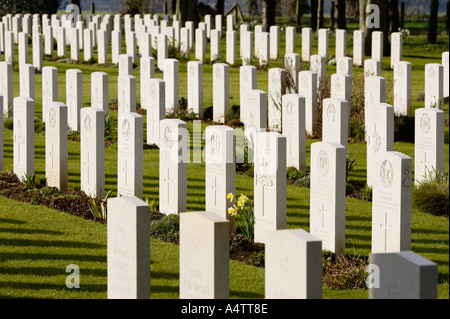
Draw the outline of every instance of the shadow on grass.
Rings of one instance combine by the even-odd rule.
[[[48,230],[35,229],[25,228],[0,228],[0,233],[22,234],[34,234],[53,235],[60,235],[64,234],[63,232]],[[1,224],[1,219],[0,222]]]
[[[26,222],[19,220],[12,219],[6,218],[0,218],[0,224],[10,224],[21,225],[26,223]]]
[[[4,288],[15,289],[43,290],[45,289],[52,290],[68,290],[64,283],[60,284],[38,283],[20,282],[16,282],[0,281],[0,286]],[[85,291],[98,292],[107,292],[107,284],[81,284],[79,290]]]
[[[91,249],[102,248],[106,248],[106,245],[102,245],[93,243],[85,242],[66,241],[48,240],[42,240],[20,239],[12,239],[6,238],[1,240],[1,246],[20,246],[43,247],[54,247],[77,248],[86,248]]]
[[[0,274],[18,275],[22,275],[31,274],[34,276],[66,276],[65,268],[45,267],[22,267],[16,268],[4,267],[0,267]],[[80,274],[86,276],[107,277],[107,269],[88,269],[80,268]]]

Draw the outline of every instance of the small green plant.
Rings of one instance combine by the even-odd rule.
[[[294,183],[301,178],[305,176],[305,174],[294,167],[293,168],[292,166],[287,168],[287,181],[289,184],[293,184]]]
[[[306,188],[310,188],[310,176],[311,175],[307,174],[306,175],[296,180],[293,185],[296,186],[304,187]]]
[[[247,196],[241,194],[237,199],[236,204],[229,208],[228,209],[228,214],[236,217],[236,228],[238,233],[242,233],[247,239],[250,243],[254,238],[254,214],[253,201],[250,201]],[[233,202],[235,198],[235,194],[229,193],[226,198]]]
[[[372,200],[372,187],[371,187],[366,184],[361,190],[361,195],[363,200],[366,201],[371,202]]]
[[[117,129],[116,120],[108,114],[105,116],[104,123],[104,133],[105,139],[107,139],[112,138],[113,134]]]
[[[448,216],[449,206],[449,172],[441,172],[434,169],[426,173],[424,180],[418,183],[417,187],[414,188],[412,196],[412,204],[414,208],[422,212],[438,216]]]
[[[163,217],[157,221],[151,223],[150,230],[150,234],[152,237],[162,241],[171,242],[175,242],[179,240],[179,214],[170,214]]]
[[[22,178],[22,183],[24,183],[27,187],[32,188],[36,185],[35,178],[35,173],[34,173],[29,176],[23,177]]]
[[[354,168],[356,165],[357,167],[356,161],[356,157],[354,156],[350,158],[348,154],[346,157],[346,180],[348,180],[348,177],[350,173]]]
[[[90,197],[89,198],[89,204],[90,210],[95,220],[106,220],[107,218],[107,212],[105,203],[110,196],[112,192],[112,190],[110,190],[106,195],[104,199],[101,200],[99,206],[96,201],[96,200]]]
[[[97,59],[95,57],[91,57],[87,62],[90,64],[96,64],[97,63]]]

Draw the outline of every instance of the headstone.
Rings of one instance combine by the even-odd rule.
[[[436,299],[438,294],[438,269],[437,264],[412,251],[406,251],[385,253],[373,253],[369,254],[369,261],[370,265],[375,265],[377,270],[374,276],[378,276],[373,280],[375,281],[369,288],[369,299]]]
[[[375,158],[378,153],[382,152],[393,151],[394,149],[394,111],[391,105],[384,103],[374,103],[366,108],[366,128],[367,150],[367,184],[371,187],[375,184],[376,178],[376,162]]]
[[[228,64],[222,63],[214,63],[213,66],[213,120],[216,122],[225,123],[225,117],[229,111],[229,68]],[[215,30],[211,30],[212,34],[214,34],[213,31]]]
[[[412,159],[408,156],[402,153],[391,151],[389,152],[381,152],[376,157],[376,162],[373,167],[375,179],[373,184],[372,203],[372,253],[389,252],[397,252],[411,249],[411,206],[412,192]]]
[[[263,26],[261,25],[255,25],[254,28],[254,39],[255,37],[254,46],[254,52],[255,58],[259,59],[260,53],[260,36],[263,31]]]
[[[327,60],[328,62],[329,52],[329,29],[325,29],[323,28],[318,30],[318,55],[323,56],[325,59],[325,64]]]
[[[324,56],[320,55],[312,55],[311,57],[310,66],[310,70],[315,73],[317,74],[317,90],[323,90],[323,87],[326,83],[326,59]]]
[[[69,32],[70,32],[70,41],[71,59],[73,60],[78,61],[80,60],[80,56],[79,35],[79,29],[75,28],[71,28]]]
[[[43,50],[42,39],[42,35],[41,33],[37,33],[33,35],[32,45],[33,59],[33,65],[36,70],[40,72],[42,71],[43,63]]]
[[[67,192],[68,188],[68,142],[67,119],[68,113],[67,106],[60,102],[51,102],[47,107],[47,119],[45,127],[45,169],[46,185],[49,187],[55,187],[63,192]]]
[[[259,243],[266,243],[266,232],[285,229],[287,221],[286,202],[286,137],[278,133],[272,132],[261,132],[256,134],[256,138],[254,160],[254,242]]]
[[[65,57],[66,55],[66,29],[62,27],[59,27],[57,37],[57,56],[60,57]]]
[[[237,64],[236,63],[236,31],[230,30],[232,31],[227,31],[226,36],[226,62],[231,65]]]
[[[205,30],[200,29],[196,29],[195,32],[195,59],[199,60],[201,62],[205,61],[206,41],[206,35]]]
[[[423,181],[428,177],[432,177],[434,171],[440,172],[444,172],[445,159],[444,152],[444,124],[445,120],[443,111],[435,108],[418,108],[415,112],[415,124],[414,137],[415,141],[414,146],[414,154],[415,160],[414,175],[415,183],[417,184]]]
[[[166,96],[165,100],[166,104],[166,111],[177,111],[179,107],[179,63],[177,59],[166,59],[164,63],[164,76]]]
[[[0,82],[0,93],[3,97],[3,107],[2,109],[4,118],[9,116],[10,110],[13,106],[13,72],[12,63],[4,61],[0,63],[0,78],[2,79]]]
[[[29,97],[34,100],[35,98],[35,70],[33,65],[29,64],[23,64],[19,66],[20,75],[20,92],[19,96],[24,97]]]
[[[240,106],[241,116],[242,114],[244,109],[247,107],[244,102],[244,96],[249,92],[252,90],[257,89],[257,68],[254,66],[249,65],[245,66],[241,66],[240,69],[240,80],[239,84],[240,92]]]
[[[111,34],[111,45],[112,54],[111,56],[113,65],[114,64],[118,64],[119,62],[119,57],[122,53],[122,33],[117,30],[113,30]]]
[[[229,299],[229,222],[225,219],[218,216],[210,212],[187,212],[180,214],[180,256],[179,260],[180,266],[180,299]]]
[[[108,299],[150,299],[150,222],[151,218],[149,205],[135,197],[118,197],[108,199],[107,204],[108,210],[107,247],[107,289]]]
[[[347,55],[346,45],[346,41],[347,31],[344,29],[337,29],[335,32],[336,42],[335,53],[335,57],[336,59],[344,57]]]
[[[381,62],[382,65],[383,61],[383,32],[381,31],[373,31],[372,33],[371,58],[377,60]]]
[[[403,49],[403,34],[400,32],[392,32],[391,35],[391,53],[390,66],[393,70],[395,66],[398,62],[402,61]]]
[[[118,115],[119,117],[124,114],[129,113],[136,112],[136,77],[128,75],[118,76]]]
[[[81,126],[80,131],[80,147],[81,171],[80,178],[81,190],[85,192],[88,196],[93,197],[101,198],[105,196],[105,157],[104,134],[104,113],[102,109],[94,107],[85,107],[80,110]]]
[[[188,159],[187,132],[187,125],[184,121],[176,119],[164,119],[160,121],[160,142],[159,146],[160,150],[159,161],[159,211],[167,215],[168,214],[184,212],[187,210],[187,163]]]
[[[251,65],[253,58],[253,33],[249,31],[248,31],[243,34],[241,34],[242,57],[242,61],[243,65]]]
[[[169,57],[168,52],[168,40],[166,35],[164,34],[158,34],[157,39],[158,43],[157,56],[157,65],[159,70],[164,71],[164,61]]]
[[[143,117],[135,112],[122,113],[119,118],[118,123],[118,144],[117,159],[118,167],[117,178],[118,186],[117,190],[118,196],[133,196],[142,199],[143,195]]]
[[[149,56],[142,56],[140,59],[140,100],[141,108],[146,109],[147,105],[150,103],[147,99],[149,98],[149,94],[146,94],[145,90],[146,88],[146,84],[150,79],[154,78],[155,70],[155,60],[153,57]]]
[[[50,56],[51,58],[53,55],[54,43],[53,28],[50,26],[44,29],[44,46],[45,54]],[[86,47],[86,45],[83,46]]]
[[[265,298],[270,299],[322,299],[322,244],[321,240],[302,229],[290,229],[288,230],[280,230],[272,232],[268,232],[265,247]]]
[[[255,134],[261,129],[266,132],[267,122],[267,93],[264,91],[255,89],[250,91],[247,91],[243,98],[245,108],[241,109],[240,118],[241,121],[244,125],[245,130],[245,134],[250,143],[253,144],[256,139]]]
[[[90,29],[84,29],[83,31],[84,45],[83,43],[84,57],[84,61],[86,62],[92,59],[93,57],[93,39],[92,30]]]
[[[303,28],[302,29],[302,52],[301,56],[302,58],[302,62],[310,62],[310,57],[312,54],[312,29],[310,28],[305,27]]]
[[[406,61],[400,61],[394,65],[394,100],[393,104],[394,108],[394,113],[400,115],[404,115],[411,116],[412,102],[412,64]]]
[[[16,97],[14,100],[13,146],[13,170],[19,179],[26,178],[35,173],[35,169],[34,160],[35,156],[34,151],[34,125],[35,105],[34,100],[29,97]],[[3,146],[3,135],[1,140]],[[2,156],[0,162],[3,160],[3,153]],[[0,96],[0,103],[1,101],[1,94]],[[1,121],[3,122],[3,116]],[[3,132],[2,129],[1,136]]]
[[[204,133],[206,137],[205,142],[205,150],[204,157],[206,170],[205,179],[205,210],[213,213],[220,217],[229,221],[230,228],[230,232],[235,232],[235,225],[234,216],[229,215],[228,210],[233,204],[227,198],[228,193],[236,194],[236,181],[235,172],[236,168],[235,161],[235,138],[234,129],[224,125],[213,125],[206,128]]]
[[[18,35],[18,62],[19,66],[23,64],[27,64],[28,62],[28,34],[21,31]]]
[[[322,249],[331,251],[338,255],[344,254],[345,250],[345,195],[346,171],[345,169],[347,152],[345,147],[339,144],[332,142],[316,142],[311,145],[311,161],[310,184],[310,234],[322,239]]]
[[[442,53],[442,64],[444,69],[443,78],[443,96],[444,98],[448,98],[449,96],[449,51],[447,51]]]
[[[211,51],[210,54],[210,60],[213,61],[220,59],[221,55],[220,44],[220,31],[218,30],[211,30],[211,38],[210,47]]]
[[[83,105],[83,98],[82,89],[83,85],[82,72],[77,69],[70,69],[66,71],[66,103],[68,110],[68,125],[71,130],[76,131],[80,131],[80,111]]]
[[[272,60],[278,60],[280,53],[280,27],[275,25],[271,26],[270,27],[270,58]]]
[[[128,75],[133,75],[133,66],[132,57],[126,54],[121,54],[120,56],[119,54],[118,68],[119,76]]]
[[[351,76],[353,76],[353,62],[352,58],[348,57],[341,57],[336,59],[336,73],[341,74],[345,74]]]
[[[7,62],[14,63],[15,61],[14,39],[14,35],[13,32],[9,31],[7,31],[5,35],[5,51],[4,49],[5,57],[5,61]]]
[[[146,103],[144,109],[148,110],[147,111],[147,144],[151,145],[154,144],[159,146],[160,142],[160,121],[165,118],[165,83],[162,79],[153,78],[143,82],[143,96],[145,96],[144,102]]]
[[[240,55],[241,59],[243,57],[243,53],[244,37],[244,33],[250,31],[249,25],[247,24],[240,24]]]
[[[369,109],[371,104],[386,103],[386,79],[382,77],[378,76],[372,76],[365,79],[364,88],[364,97],[365,95],[364,104],[365,102],[364,115],[365,119],[364,121],[366,129],[365,128],[366,133],[365,140],[367,140],[367,136],[368,122],[369,121],[368,116]]]
[[[364,61],[364,73],[366,78],[370,76],[381,76],[381,62],[377,60],[373,59],[368,59]]]
[[[136,33],[134,32],[129,32],[125,34],[126,42],[126,54],[132,57],[132,62],[135,63],[136,63],[137,52],[136,47]]]
[[[285,69],[279,68],[270,68],[268,74],[268,127],[270,131],[281,132],[282,128],[282,116],[281,112],[282,106],[282,97],[286,92],[286,81],[287,73]]]
[[[293,27],[289,26],[288,28],[287,26],[285,30],[286,34],[286,45],[285,54],[290,53],[295,53],[296,51],[296,31],[295,27]]]
[[[43,121],[47,123],[47,117],[49,113],[49,109],[54,102],[58,101],[58,68],[51,66],[45,66],[42,70],[42,111]]]
[[[322,142],[333,142],[341,145],[347,148],[348,144],[348,133],[349,111],[349,104],[346,100],[335,98],[323,98],[322,115]]]
[[[181,28],[180,35],[180,51],[181,55],[188,59],[189,59],[190,48],[189,43],[189,30],[186,28]]]
[[[435,63],[425,64],[425,107],[435,107],[443,110],[443,73],[444,69],[442,65]]]
[[[192,110],[194,113],[198,114],[198,116],[201,120],[203,117],[203,63],[198,61],[191,61],[187,63],[187,83],[188,105],[188,110]]]
[[[364,60],[364,31],[360,30],[357,30],[353,31],[353,65],[359,66],[363,66]]]
[[[298,171],[306,172],[306,144],[305,121],[305,97],[297,94],[285,94],[282,98],[282,115],[283,135],[286,136],[286,163],[287,167],[295,167]]]
[[[91,107],[99,108],[104,111],[105,117],[108,113],[109,108],[108,101],[109,101],[108,94],[108,74],[104,72],[91,72]]]
[[[205,19],[206,31],[206,35],[208,39],[210,38],[210,34],[212,23],[212,16],[210,14],[206,14],[204,18]]]
[[[352,105],[352,78],[350,75],[342,74],[332,74],[330,82],[331,82],[331,98],[335,98],[344,100],[348,102],[348,114],[350,120]]]
[[[317,73],[310,71],[299,71],[299,76],[298,93],[305,97],[305,129],[307,134],[312,135],[317,118]]]
[[[98,38],[97,46],[98,58],[98,64],[107,64],[108,62],[108,51],[109,45],[107,36],[106,31],[102,30],[99,30],[97,34]]]

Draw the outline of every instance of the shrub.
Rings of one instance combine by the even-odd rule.
[[[151,223],[150,231],[150,235],[155,238],[162,241],[171,242],[177,242],[179,239],[179,214],[170,214],[163,217],[157,221]]]
[[[289,184],[293,184],[295,182],[299,179],[305,176],[305,173],[302,172],[298,170],[294,167],[288,167],[287,170],[287,181]]]
[[[414,143],[414,132],[415,122],[414,117],[408,117],[407,115],[395,114],[394,119],[394,140],[395,142],[400,141]]]
[[[362,198],[364,201],[368,201],[371,202],[372,200],[372,188],[366,184],[361,190],[362,194]]]
[[[310,188],[310,178],[309,174],[308,174],[295,181],[293,185],[296,186],[304,187],[306,188]]]
[[[418,186],[414,188],[412,196],[412,204],[414,208],[422,212],[438,216],[448,216],[449,204],[449,172],[443,173],[433,170],[426,175],[424,180],[418,184]]]
[[[348,177],[350,173],[354,168],[356,166],[357,166],[356,162],[356,158],[354,155],[351,159],[348,154],[346,157],[346,180],[348,180]]]

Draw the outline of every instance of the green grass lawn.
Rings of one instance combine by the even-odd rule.
[[[0,297],[9,298],[106,298],[106,226],[57,211],[23,203],[0,197]],[[439,275],[439,297],[449,299],[449,227],[448,218],[432,216],[412,211],[412,250],[437,263]],[[152,298],[178,298],[178,246],[151,239],[151,284]],[[439,36],[437,45],[426,45],[426,36],[420,34],[404,38],[403,59],[413,64],[412,75],[413,109],[423,107],[423,102],[417,101],[416,96],[424,92],[424,64],[439,62],[441,52],[448,49],[448,36]],[[346,198],[346,253],[367,256],[371,249],[371,203],[351,198]],[[230,261],[230,298],[264,298],[264,270],[235,261]],[[101,71],[109,73],[109,99],[117,98],[117,67],[66,63],[46,60],[43,64],[58,67],[59,100],[65,102],[65,71],[73,67],[83,71],[83,106],[90,106],[90,72]],[[309,231],[309,189],[287,185],[287,228],[302,228]],[[204,210],[205,202],[205,168],[203,163],[190,163],[188,167],[188,211]],[[158,201],[159,162],[158,151],[146,149],[144,153],[144,198]],[[117,184],[117,144],[112,144],[105,149],[105,188],[116,194]],[[355,156],[357,165],[350,175],[349,180],[362,181],[366,179],[366,143],[350,143],[348,149],[349,156]],[[80,143],[69,140],[69,188],[80,187]],[[45,179],[45,135],[35,134],[35,166],[37,179]],[[69,289],[65,288],[66,268],[68,264],[76,264],[80,267],[81,289]],[[239,65],[230,67],[230,105],[239,104]],[[204,107],[212,106],[212,64],[204,64]],[[4,127],[4,170],[12,170],[12,130]],[[324,298],[367,298],[367,291],[335,291],[323,288]],[[236,175],[236,191],[253,198],[253,178],[242,175]],[[42,75],[35,74],[36,118],[42,119]],[[180,62],[180,97],[187,97],[187,85],[186,62]],[[414,158],[414,147],[413,143],[397,142],[394,149]],[[267,71],[258,70],[258,89],[267,91]],[[445,127],[445,167],[448,172],[449,155],[448,142],[449,129]],[[382,75],[392,82],[392,73],[389,69],[389,57],[385,57]],[[15,97],[19,92],[19,74],[16,70],[13,75]],[[140,100],[139,70],[135,69],[133,74],[137,79],[137,104]],[[310,144],[319,140],[307,139],[307,164],[309,168]],[[352,53],[352,35],[349,31],[347,53]],[[282,59],[270,62],[270,67],[282,67]],[[334,54],[334,37],[330,36],[330,54]],[[280,57],[284,55],[284,34],[281,38]],[[327,74],[335,73],[335,65],[327,65]],[[297,32],[297,52],[300,53],[300,36]],[[317,36],[313,42],[313,53],[317,52]],[[362,68],[354,68],[355,76],[362,72]],[[444,108],[448,120],[448,103]],[[188,128],[192,133],[192,122],[188,122]],[[156,77],[162,78],[162,73],[156,73]],[[111,112],[113,117],[117,117],[117,112]],[[222,50],[226,41],[222,38]],[[144,137],[146,128],[144,115]],[[202,131],[207,126],[203,122]]]

